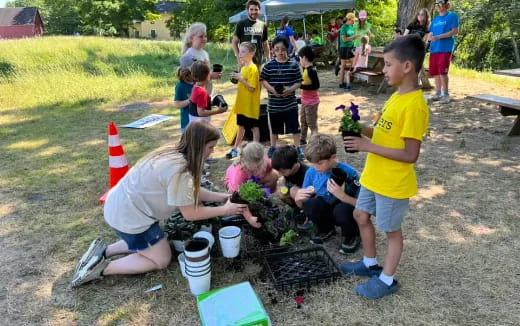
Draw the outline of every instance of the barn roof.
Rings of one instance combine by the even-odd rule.
[[[26,25],[31,25],[35,24],[36,16],[38,12],[38,8],[34,7],[23,7],[25,8],[19,7],[21,8],[0,8],[0,26]]]

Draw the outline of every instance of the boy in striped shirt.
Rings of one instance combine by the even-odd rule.
[[[300,140],[301,132],[298,117],[298,105],[296,99],[295,92],[300,86],[302,81],[302,77],[300,69],[297,63],[293,60],[289,60],[288,55],[288,40],[284,37],[277,37],[272,42],[275,58],[268,62],[263,68],[260,77],[263,86],[268,92],[268,115],[269,121],[271,146],[268,152],[269,159],[276,148],[279,133],[280,134],[292,134],[294,142],[300,159],[304,158],[303,152],[300,146]]]

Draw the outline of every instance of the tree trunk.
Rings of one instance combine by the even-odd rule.
[[[518,67],[520,67],[520,55],[517,42],[516,42],[515,38],[515,34],[513,33],[511,33],[511,40],[514,52],[515,60]]]
[[[404,32],[409,23],[413,21],[421,8],[427,8],[430,14],[430,17],[432,17],[434,5],[434,0],[399,0],[397,18],[397,26]]]

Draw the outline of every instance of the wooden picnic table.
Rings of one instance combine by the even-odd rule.
[[[515,68],[517,69],[513,69],[499,70],[495,71],[492,73],[499,75],[503,75],[507,76],[518,77],[520,78],[520,68]]]

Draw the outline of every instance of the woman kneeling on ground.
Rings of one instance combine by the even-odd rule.
[[[169,244],[159,226],[159,221],[172,215],[177,206],[186,220],[193,221],[222,216],[242,214],[247,205],[234,204],[229,201],[229,194],[208,191],[200,187],[204,161],[212,153],[219,138],[219,131],[204,121],[196,121],[189,124],[179,143],[162,147],[142,158],[109,193],[104,208],[104,219],[121,239],[107,246],[100,238],[95,239],[80,260],[73,275],[72,288],[106,275],[129,274],[138,274],[166,268],[170,262],[172,255]],[[222,202],[226,204],[218,207],[206,207],[199,205],[201,201]],[[124,257],[113,260],[107,260],[110,256],[129,254]],[[256,221],[250,220],[251,225],[258,227]]]

